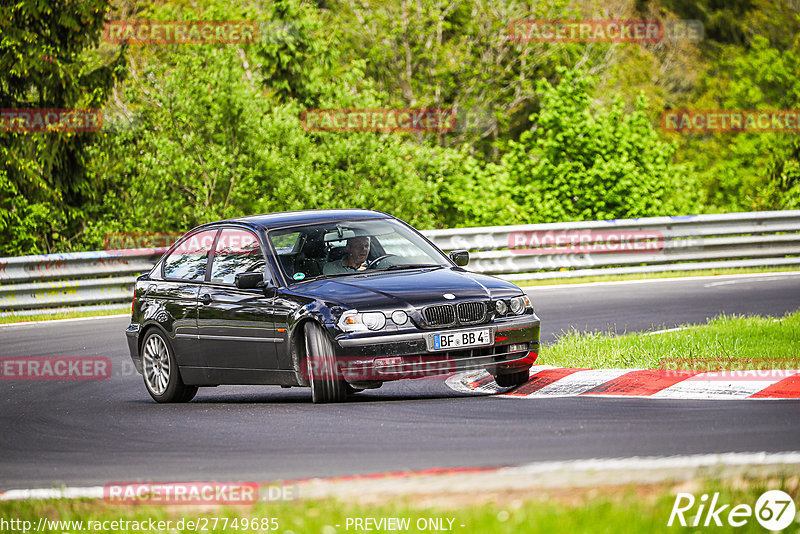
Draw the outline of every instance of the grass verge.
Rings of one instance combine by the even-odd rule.
[[[796,267],[778,268],[762,267],[756,268],[718,269],[687,271],[680,271],[653,273],[644,273],[617,275],[592,276],[573,278],[560,278],[540,280],[513,281],[517,286],[524,287],[547,285],[578,284],[596,282],[606,282],[640,280],[702,276],[713,276],[737,274],[755,274],[777,272],[800,272]]]
[[[794,368],[774,365],[783,362],[796,364],[800,359],[800,312],[793,312],[781,318],[753,316],[719,316],[702,325],[687,325],[680,330],[657,333],[650,332],[619,335],[600,332],[582,333],[575,331],[564,332],[554,344],[542,348],[538,363],[558,366],[596,368],[660,368],[664,361],[683,361],[687,362],[714,361],[721,363],[720,369],[764,369],[763,364],[769,362],[771,368]],[[736,367],[725,367],[734,362]]]
[[[89,317],[98,317],[122,314],[129,312],[130,307],[108,310],[98,310],[79,312],[80,311],[52,314],[41,314],[21,316],[12,316],[0,317],[0,324],[8,324],[24,322],[40,321]]]
[[[720,517],[723,527],[709,527],[716,532],[765,532],[754,516],[748,517],[745,525],[735,528],[726,524],[727,514],[733,506],[744,504],[754,508],[759,497],[764,491],[778,489],[786,492],[798,503],[798,476],[750,479],[740,477],[734,480],[706,480],[633,486],[616,486],[553,492],[529,492],[523,498],[506,499],[499,497],[492,502],[466,503],[448,507],[426,506],[409,497],[376,505],[364,505],[332,499],[313,501],[297,501],[224,508],[214,508],[111,505],[102,501],[76,500],[12,501],[0,503],[0,517],[28,521],[36,527],[42,517],[56,521],[82,521],[82,524],[49,524],[37,531],[75,534],[87,532],[129,532],[161,534],[165,532],[265,532],[334,534],[366,531],[354,527],[354,520],[397,518],[409,526],[402,529],[379,528],[373,522],[371,530],[375,532],[432,532],[432,525],[442,525],[441,530],[458,533],[542,533],[567,532],[571,534],[607,532],[643,533],[687,531],[677,526],[667,526],[678,492],[691,492],[696,498],[696,505],[684,514],[689,523],[698,511],[701,495],[718,493],[717,504],[730,504]],[[129,524],[117,529],[90,529],[87,521],[111,521],[115,520],[144,522],[145,528],[134,528]],[[152,530],[145,523],[151,521],[171,521],[171,528]],[[199,521],[206,528],[188,528],[188,521]],[[787,532],[796,532],[798,525],[797,518]],[[264,518],[275,520],[266,522],[269,528],[261,529]],[[256,529],[250,528],[252,519],[258,519]],[[689,531],[707,531],[701,525]],[[242,518],[247,518],[247,528],[242,528]],[[177,522],[182,519],[184,528],[177,528]]]

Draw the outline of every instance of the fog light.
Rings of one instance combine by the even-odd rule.
[[[402,357],[386,357],[384,358],[376,358],[373,364],[375,368],[396,366],[402,365],[403,361]]]
[[[384,358],[376,358],[373,363],[374,368],[375,372],[381,374],[386,373],[397,372],[403,363],[402,357],[388,357]]]
[[[516,352],[525,351],[527,348],[527,344],[513,344],[508,346],[508,352]]]

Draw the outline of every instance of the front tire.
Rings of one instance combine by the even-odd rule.
[[[172,348],[169,342],[161,332],[154,329],[147,334],[142,345],[142,373],[147,391],[154,400],[160,403],[169,403],[188,402],[196,395],[198,388],[194,386],[187,386],[182,381]]]
[[[529,378],[529,371],[528,369],[519,372],[504,374],[499,374],[495,376],[495,380],[498,386],[503,387],[517,387],[527,382]]]
[[[332,344],[325,332],[317,323],[309,322],[305,326],[306,352],[306,362],[309,382],[312,390],[312,401],[316,404],[346,401],[347,393],[347,384],[339,374]]]
[[[345,390],[347,395],[351,396],[360,393],[364,391],[364,388],[359,388],[355,387],[348,383],[345,383]]]

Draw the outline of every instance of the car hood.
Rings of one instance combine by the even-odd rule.
[[[355,308],[392,306],[393,307],[418,306],[441,302],[503,298],[520,295],[522,291],[516,286],[508,282],[492,277],[449,268],[421,269],[349,276],[309,282],[301,292],[307,295],[339,303],[347,307]],[[456,299],[445,299],[444,294],[452,294]]]

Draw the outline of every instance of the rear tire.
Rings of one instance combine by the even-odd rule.
[[[146,336],[142,344],[142,357],[143,377],[147,391],[154,400],[160,403],[173,403],[188,402],[196,395],[198,388],[194,386],[187,386],[182,381],[173,350],[167,338],[158,329],[152,329]]]
[[[516,387],[521,385],[528,381],[529,377],[529,370],[525,370],[507,374],[499,374],[495,376],[495,380],[498,386],[503,387]]]
[[[336,360],[332,344],[325,332],[317,323],[309,322],[305,324],[306,354],[306,362],[309,382],[312,390],[312,401],[316,404],[336,402],[343,402],[347,397],[347,383],[339,375],[340,371],[336,366]]]

